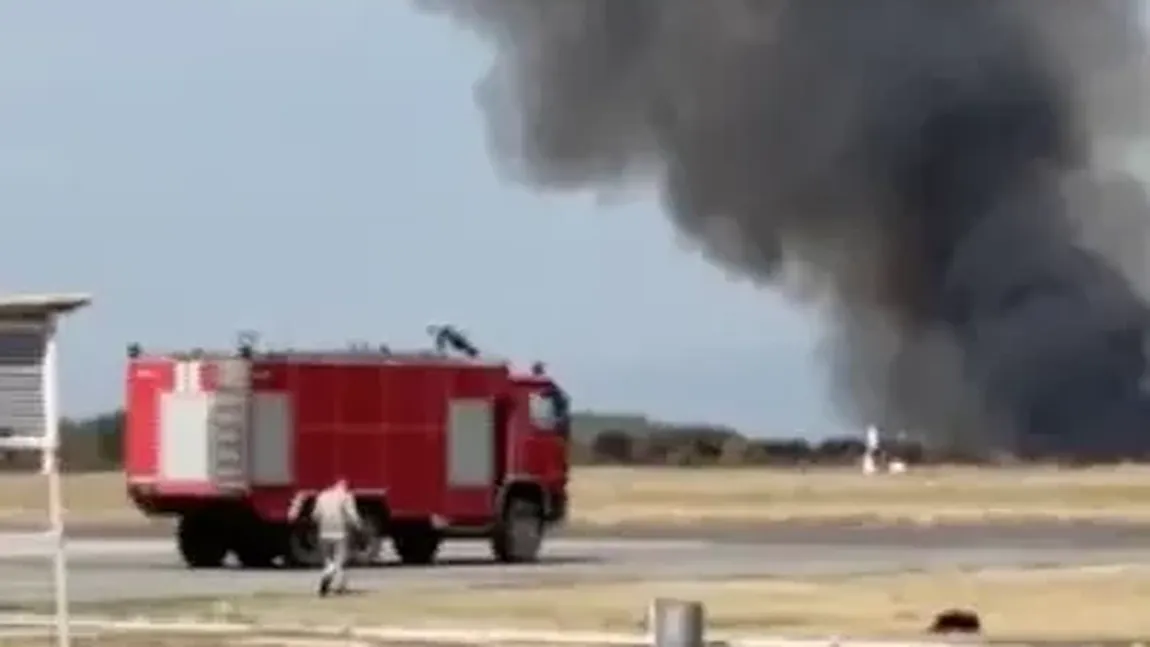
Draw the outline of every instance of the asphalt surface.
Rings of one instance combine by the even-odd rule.
[[[390,561],[378,567],[355,569],[356,588],[377,589],[443,582],[480,588],[484,586],[628,579],[682,579],[885,572],[941,567],[984,567],[1150,563],[1150,528],[1134,526],[1086,524],[1030,524],[1013,526],[941,528],[806,525],[711,528],[707,537],[699,530],[631,528],[610,538],[589,537],[575,529],[550,541],[541,564],[514,566],[494,565],[484,543],[460,541],[447,544],[439,564],[433,567],[402,567]],[[69,539],[69,581],[72,599],[79,603],[164,597],[211,596],[261,591],[309,592],[316,574],[304,571],[188,571],[180,564],[170,539],[157,537],[105,538],[73,536]],[[41,534],[0,533],[0,611],[51,599],[50,544]]]
[[[816,543],[822,545],[946,546],[951,545],[1044,545],[1096,547],[1150,547],[1150,523],[1127,523],[1112,521],[1030,521],[1019,522],[928,524],[902,524],[835,521],[795,521],[662,526],[650,524],[634,524],[609,527],[566,526],[557,531],[559,536],[572,538],[655,539],[697,540],[715,543]],[[119,539],[170,538],[174,532],[173,523],[163,519],[155,521],[104,523],[93,522],[71,523],[68,528],[69,537],[88,539]],[[37,532],[41,527],[9,522],[0,522],[0,534]]]

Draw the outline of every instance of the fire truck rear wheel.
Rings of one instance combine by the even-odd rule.
[[[492,548],[497,560],[506,563],[524,563],[537,561],[539,555],[543,538],[543,518],[540,506],[528,498],[518,497],[509,501],[504,509],[504,513],[492,538]]]
[[[222,566],[228,550],[221,526],[213,515],[205,513],[191,513],[181,516],[177,531],[177,539],[178,549],[185,564],[190,568],[218,568]]]
[[[427,565],[433,563],[437,554],[442,541],[442,535],[430,525],[417,525],[395,528],[392,533],[392,540],[393,546],[402,563],[413,565]]]
[[[235,539],[234,553],[242,568],[269,568],[273,565],[278,553],[272,529],[268,525],[256,520],[252,520],[242,527],[242,532]]]

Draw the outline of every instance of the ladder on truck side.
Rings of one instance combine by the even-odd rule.
[[[227,491],[242,492],[248,488],[247,450],[248,446],[247,436],[251,420],[251,385],[249,363],[242,359],[224,359],[216,361],[217,381],[211,409],[208,418],[210,441],[210,455],[213,483],[217,488]]]

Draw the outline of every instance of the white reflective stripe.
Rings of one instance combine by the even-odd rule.
[[[180,361],[176,361],[174,364],[174,377],[173,392],[183,392],[187,390],[187,369],[186,362]]]
[[[202,361],[178,361],[174,363],[174,379],[173,392],[179,392],[198,393],[203,391],[202,370]]]
[[[186,387],[188,391],[199,393],[203,391],[202,370],[202,361],[189,361],[184,363],[187,368]]]

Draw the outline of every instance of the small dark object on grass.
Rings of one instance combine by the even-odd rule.
[[[981,632],[981,623],[978,615],[973,611],[957,609],[949,609],[937,614],[928,632],[935,634],[977,634]]]

